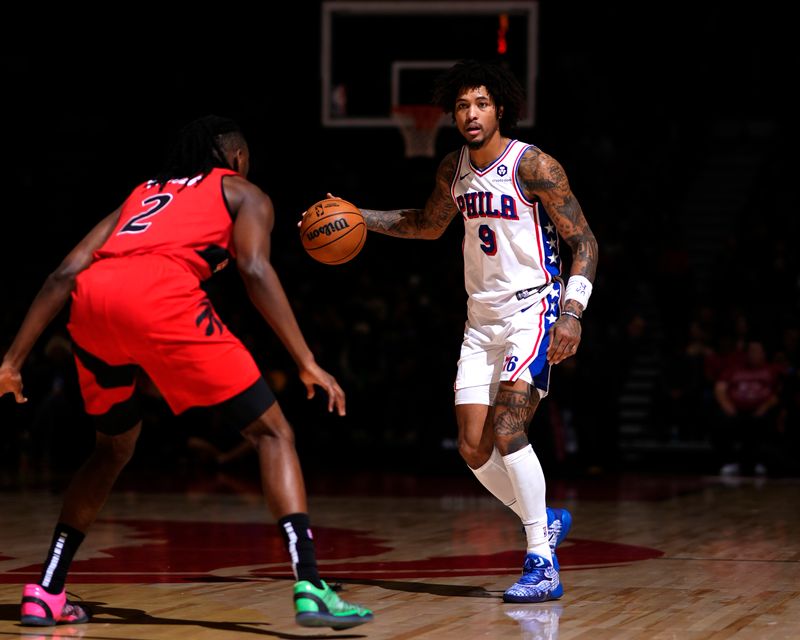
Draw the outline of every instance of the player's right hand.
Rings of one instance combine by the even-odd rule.
[[[21,374],[18,369],[4,365],[0,366],[0,396],[4,395],[7,393],[13,393],[17,403],[23,403],[27,402],[27,398],[23,394],[23,387]]]
[[[308,210],[306,210],[300,213],[300,220],[298,221],[297,226],[299,229],[302,225],[303,219],[306,214]],[[337,197],[328,192],[326,195],[327,198],[337,198]]]

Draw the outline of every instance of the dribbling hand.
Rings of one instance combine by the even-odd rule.
[[[302,226],[303,218],[307,212],[307,210],[304,211],[300,213],[300,220],[298,221],[297,226],[299,228]],[[333,195],[329,192],[325,194],[327,198],[336,198],[338,197]]]

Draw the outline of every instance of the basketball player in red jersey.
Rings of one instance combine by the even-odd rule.
[[[234,259],[252,303],[275,331],[295,361],[310,399],[318,386],[328,394],[328,410],[345,414],[345,395],[335,378],[318,365],[299,327],[279,279],[270,262],[270,235],[275,220],[271,198],[247,179],[250,149],[235,121],[208,115],[183,128],[162,173],[135,188],[122,205],[98,224],[47,279],[32,304],[0,367],[0,395],[13,392],[18,402],[25,402],[20,369],[40,334],[71,297],[69,325],[84,405],[96,424],[96,448],[70,482],[39,581],[23,587],[21,624],[36,626],[87,622],[90,614],[81,606],[67,601],[65,585],[71,560],[106,500],[117,477],[132,455],[143,424],[137,398],[137,376],[141,370],[153,381],[175,414],[192,407],[216,407],[257,451],[267,507],[278,522],[296,577],[294,592],[297,622],[304,626],[343,629],[371,621],[371,611],[343,601],[319,576],[308,516],[305,488],[291,427],[248,351],[218,317],[200,283]]]

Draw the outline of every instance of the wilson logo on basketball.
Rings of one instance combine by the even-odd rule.
[[[343,264],[353,259],[363,248],[366,238],[367,229],[366,222],[360,210],[353,203],[337,198],[328,198],[319,201],[307,209],[300,223],[300,238],[303,246],[310,256],[324,264]]]
[[[324,225],[317,227],[312,230],[305,233],[305,237],[309,242],[322,235],[329,236],[350,227],[350,226],[345,218],[339,218]]]

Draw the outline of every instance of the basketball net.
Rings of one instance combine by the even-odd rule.
[[[435,157],[435,144],[438,130],[445,121],[445,113],[437,106],[418,104],[406,104],[392,106],[392,118],[403,135],[405,146],[405,157],[409,158],[418,157]]]

